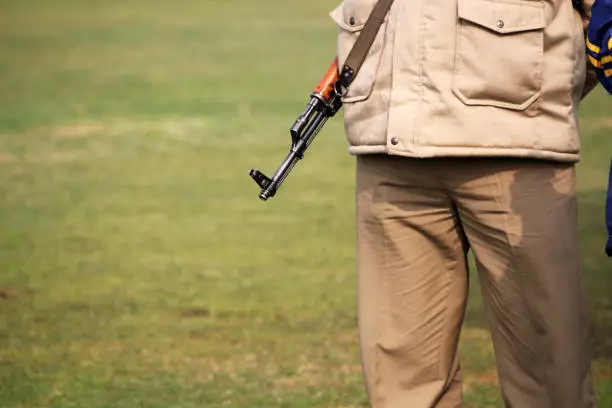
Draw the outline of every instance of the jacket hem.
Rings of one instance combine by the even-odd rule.
[[[413,151],[409,151],[397,149],[391,149],[384,145],[366,145],[362,146],[350,146],[348,150],[351,155],[384,154],[415,158],[457,157],[509,157],[539,159],[544,160],[564,162],[578,162],[580,159],[580,153],[572,153],[530,149],[522,148],[511,148],[467,147],[445,147],[419,146]]]

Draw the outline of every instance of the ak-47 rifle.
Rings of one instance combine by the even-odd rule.
[[[250,175],[261,188],[259,198],[265,201],[274,196],[297,162],[303,158],[305,152],[328,119],[334,116],[341,107],[341,86],[339,82],[338,63],[337,57],[329,68],[327,72],[315,88],[306,107],[290,129],[291,139],[291,148],[285,159],[279,167],[271,179],[256,169],[250,170]]]
[[[265,201],[274,196],[287,176],[297,163],[303,157],[304,153],[328,119],[335,115],[342,105],[341,97],[347,90],[359,71],[378,32],[394,0],[378,0],[375,5],[362,30],[343,64],[342,69],[338,68],[338,59],[336,58],[323,78],[315,88],[305,109],[290,129],[292,144],[288,154],[272,178],[268,177],[259,171],[254,169],[250,171],[250,175],[261,188],[260,198]]]

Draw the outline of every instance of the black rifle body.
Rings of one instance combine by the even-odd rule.
[[[291,149],[273,176],[269,178],[258,170],[252,169],[249,174],[261,188],[259,198],[265,201],[274,196],[286,178],[296,165],[303,157],[305,152],[329,118],[333,117],[342,106],[340,90],[340,85],[338,81],[338,67],[336,59],[329,68],[326,74],[314,90],[306,107],[290,129],[291,139]]]

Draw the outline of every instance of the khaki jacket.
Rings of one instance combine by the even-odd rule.
[[[579,160],[578,106],[585,89],[586,67],[583,22],[572,6],[571,0],[395,0],[360,71],[343,100],[345,127],[352,154],[383,153],[412,157],[465,156],[504,156],[537,158],[571,162]],[[338,50],[339,64],[342,65],[377,0],[346,0],[330,14],[339,27]]]

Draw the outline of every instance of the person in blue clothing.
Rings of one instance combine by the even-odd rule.
[[[609,257],[612,257],[612,163],[610,172],[608,190],[607,196],[606,215],[608,235],[608,238],[606,246],[606,252]]]
[[[587,32],[587,55],[602,86],[612,95],[612,0],[596,0],[593,5],[591,11],[591,17]],[[611,164],[606,210],[606,220],[608,232],[608,239],[606,247],[606,252],[608,256],[612,257],[612,166]]]
[[[589,59],[595,71],[600,82],[607,91],[612,95],[612,0],[596,0],[591,10],[591,19],[588,27],[587,36],[587,51]]]

